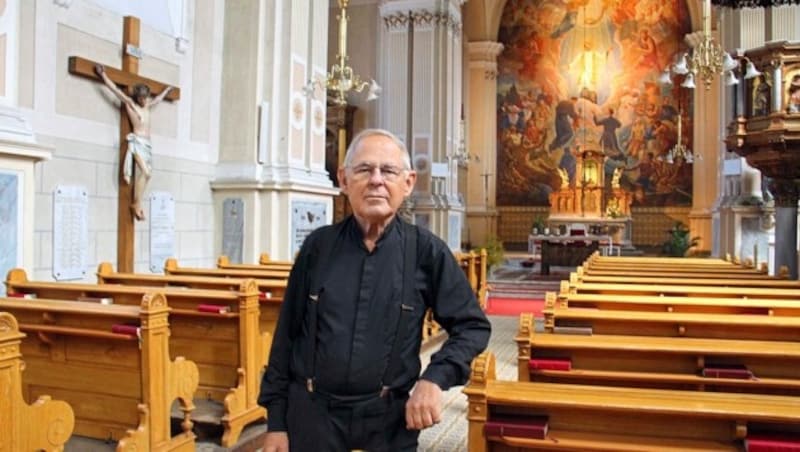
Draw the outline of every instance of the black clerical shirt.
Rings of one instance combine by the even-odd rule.
[[[432,358],[421,377],[437,384],[444,390],[454,385],[465,383],[469,375],[471,360],[487,346],[490,326],[463,273],[446,244],[427,230],[419,229],[413,297],[403,297],[404,235],[414,228],[405,228],[399,219],[392,220],[370,253],[364,245],[362,231],[352,216],[340,223],[315,230],[306,240],[293,266],[275,334],[267,370],[262,381],[259,403],[269,409],[269,431],[286,431],[287,387],[292,382],[302,382],[313,373],[315,391],[334,396],[366,395],[379,392],[383,383],[400,392],[410,390],[420,373],[419,353],[424,314],[427,306],[433,309],[435,319],[449,334],[449,338]],[[307,359],[309,320],[303,305],[319,289],[316,348],[313,370],[309,372]],[[410,304],[404,308],[410,316],[399,336],[400,364],[388,382],[383,382],[397,327],[401,304]],[[323,267],[318,288],[311,288],[322,241],[334,240],[327,261],[318,263]]]

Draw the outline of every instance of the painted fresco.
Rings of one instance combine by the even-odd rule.
[[[682,143],[692,149],[691,90],[678,87],[681,80],[675,79],[676,85],[662,85],[657,80],[664,69],[686,50],[682,37],[691,30],[686,1],[668,0],[569,0],[564,1],[508,0],[502,18],[499,39],[505,47],[498,61],[498,205],[548,205],[548,193],[560,188],[565,170],[574,186],[576,156],[584,149],[600,149],[605,155],[605,181],[609,184],[616,169],[621,167],[620,186],[634,194],[634,206],[664,206],[691,205],[692,165],[679,158],[670,164],[667,160],[668,152],[677,142],[679,120],[682,126]]]

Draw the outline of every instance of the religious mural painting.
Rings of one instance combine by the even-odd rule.
[[[691,150],[692,120],[691,90],[679,88],[680,79],[673,79],[673,85],[658,83],[659,75],[687,49],[682,39],[691,29],[686,1],[678,0],[507,0],[498,36],[505,49],[498,59],[498,173],[506,175],[498,180],[498,205],[548,205],[548,194],[561,188],[564,174],[575,187],[576,158],[586,149],[600,150],[604,155],[604,179],[608,185],[616,172],[620,188],[633,193],[633,206],[691,206],[692,165],[679,156],[673,159],[668,157],[680,134],[682,143]]]

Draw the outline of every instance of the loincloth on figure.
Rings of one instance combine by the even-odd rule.
[[[149,139],[140,136],[130,132],[126,137],[128,144],[123,166],[123,176],[126,183],[130,185],[133,172],[134,158],[134,154],[139,155],[146,165],[149,173],[152,167],[152,146]]]

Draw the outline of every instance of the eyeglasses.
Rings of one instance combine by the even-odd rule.
[[[352,170],[354,178],[368,180],[374,173],[378,169],[383,180],[393,182],[398,180],[405,169],[401,167],[386,164],[382,165],[377,165],[369,163],[362,163],[354,166],[347,166]]]

